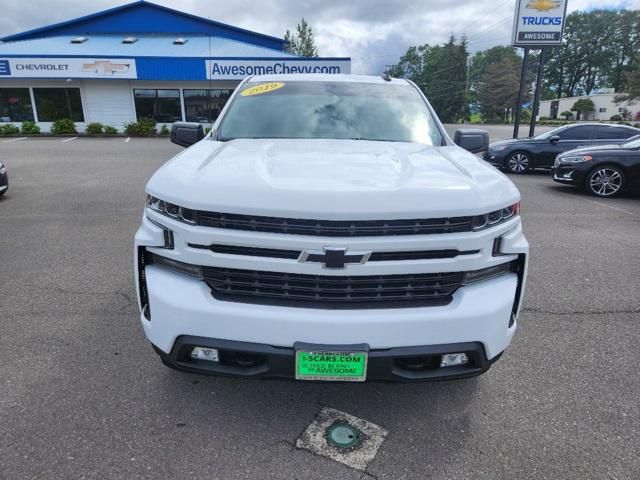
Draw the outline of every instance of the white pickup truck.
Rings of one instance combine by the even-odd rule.
[[[525,285],[528,250],[519,215],[520,195],[510,179],[471,153],[487,149],[489,135],[479,130],[459,130],[452,142],[421,90],[407,80],[355,75],[273,75],[248,78],[241,83],[207,136],[199,124],[177,123],[172,128],[172,141],[188,148],[162,166],[149,181],[142,224],[135,237],[135,267],[142,326],[164,364],[184,371],[250,377],[282,377],[301,380],[359,381],[372,380],[413,381],[467,377],[483,373],[501,356],[513,337]]]

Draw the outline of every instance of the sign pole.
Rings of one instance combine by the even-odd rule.
[[[528,66],[529,48],[525,47],[521,73],[519,90],[515,113],[513,136],[514,140],[518,138],[520,124],[521,114],[524,92],[526,81],[526,77]]]
[[[534,135],[536,125],[537,117],[539,110],[539,106],[541,83],[543,73],[544,65],[544,59],[545,49],[541,47],[539,57],[537,73],[535,91],[533,103],[532,113],[529,133],[529,137],[533,137]]]

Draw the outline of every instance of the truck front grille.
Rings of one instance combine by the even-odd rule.
[[[204,279],[216,299],[237,302],[310,308],[333,308],[337,309],[360,308],[393,308],[444,305],[451,301],[453,293],[462,285],[463,272],[416,274],[365,276],[324,276],[232,269],[213,267],[203,267]]]
[[[284,218],[199,211],[196,216],[198,225],[226,229],[314,236],[337,237],[383,236],[406,235],[436,234],[468,232],[472,230],[472,217],[456,217],[425,219],[375,220],[340,221]]]

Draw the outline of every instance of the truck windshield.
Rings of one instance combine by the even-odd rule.
[[[347,82],[311,81],[285,82],[247,82],[238,93],[224,116],[218,129],[217,138],[222,141],[240,138],[319,139],[353,139],[418,143],[429,145],[442,145],[443,139],[434,118],[423,99],[413,86]]]

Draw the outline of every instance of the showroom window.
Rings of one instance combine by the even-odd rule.
[[[84,122],[84,117],[80,92],[80,88],[34,88],[33,90],[39,122],[53,122],[60,119],[68,118],[76,122]]]
[[[150,118],[160,123],[170,123],[182,120],[179,89],[134,89],[135,106],[137,119]]]
[[[185,89],[183,91],[186,121],[192,122],[211,123],[216,120],[233,91],[226,89],[203,89],[195,90]]]
[[[29,89],[25,88],[0,88],[0,122],[14,122],[33,121],[34,118]]]

